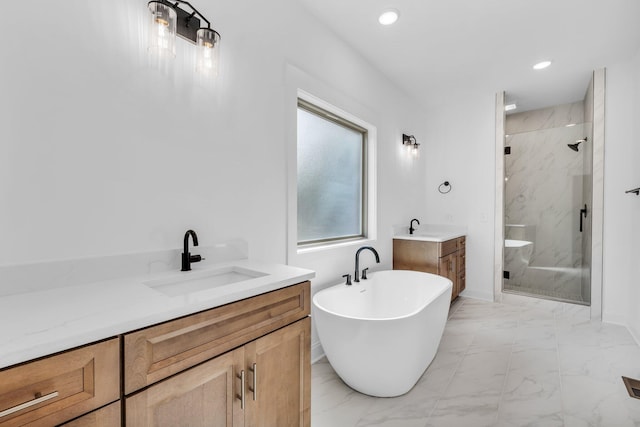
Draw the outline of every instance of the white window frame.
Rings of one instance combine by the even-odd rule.
[[[295,245],[297,254],[312,252],[347,246],[361,245],[365,242],[376,240],[377,220],[377,205],[376,201],[377,187],[376,177],[377,173],[376,149],[377,143],[377,131],[376,127],[362,119],[305,91],[298,89],[295,110],[297,115],[298,100],[302,101],[346,121],[366,130],[367,135],[365,143],[364,176],[364,192],[363,197],[365,201],[363,223],[363,236],[359,237],[319,242],[311,244],[298,244],[297,227],[297,131],[296,133],[295,148],[296,159],[295,168],[295,200],[295,208],[289,217],[291,222],[289,230],[295,233],[291,242]]]

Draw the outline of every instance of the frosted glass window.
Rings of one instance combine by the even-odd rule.
[[[297,220],[298,244],[307,244],[335,240],[355,238],[364,236],[365,216],[364,202],[365,184],[364,176],[366,131],[358,126],[315,107],[301,102],[298,107],[297,128]]]

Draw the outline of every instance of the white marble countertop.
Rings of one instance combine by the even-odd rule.
[[[461,237],[466,236],[467,232],[466,226],[447,224],[416,224],[416,228],[413,234],[409,234],[409,227],[403,225],[401,226],[394,226],[393,231],[393,239],[413,240],[435,242],[442,242]]]
[[[0,297],[0,368],[5,367],[114,336],[165,321],[292,285],[315,277],[315,273],[310,270],[283,265],[253,262],[248,260],[235,260],[206,265],[194,265],[192,272],[175,271],[109,280],[65,287],[58,287],[4,296]],[[148,281],[169,278],[189,277],[189,273],[234,266],[267,273],[263,276],[189,294],[170,297],[144,284]]]
[[[462,231],[440,231],[436,232],[435,231],[431,232],[414,232],[414,234],[398,234],[394,235],[393,239],[416,240],[423,241],[438,242],[442,242],[461,237],[466,235],[466,232]]]

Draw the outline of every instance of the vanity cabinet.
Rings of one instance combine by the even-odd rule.
[[[150,387],[126,399],[126,410],[127,426],[187,427],[276,427],[310,427],[309,397],[310,393],[310,318],[306,318],[251,342],[244,346],[224,354]]]
[[[464,236],[442,242],[436,242],[421,240],[393,239],[393,268],[400,270],[410,270],[426,272],[440,275],[446,277],[452,281],[452,301],[466,288],[466,275],[465,271],[466,259],[466,240]]]
[[[121,427],[147,427],[156,426],[179,427],[310,427],[310,339],[310,281],[293,285],[131,332],[106,340],[0,370],[0,427],[63,427]]]
[[[124,336],[124,363],[125,409],[127,426],[185,426],[310,427],[310,282],[296,285],[141,330]]]
[[[109,340],[57,354],[0,371],[0,426],[5,427],[27,426],[38,427],[48,427],[61,424],[120,399],[120,355],[118,338]],[[104,424],[110,427],[119,425],[120,420],[118,416],[117,424]],[[100,424],[88,424],[95,426]],[[77,424],[83,426],[87,424]]]

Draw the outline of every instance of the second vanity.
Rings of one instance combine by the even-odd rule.
[[[466,287],[466,243],[465,230],[458,228],[426,228],[413,234],[405,233],[396,233],[393,239],[393,269],[421,271],[436,274],[449,278],[453,283],[451,300],[453,301]]]
[[[188,272],[168,272],[2,296],[0,303],[2,348],[0,352],[0,426],[44,426],[63,425],[68,427],[163,426],[310,426],[310,279],[315,275],[312,271],[283,265],[257,263],[246,260],[236,260],[195,268]]]

